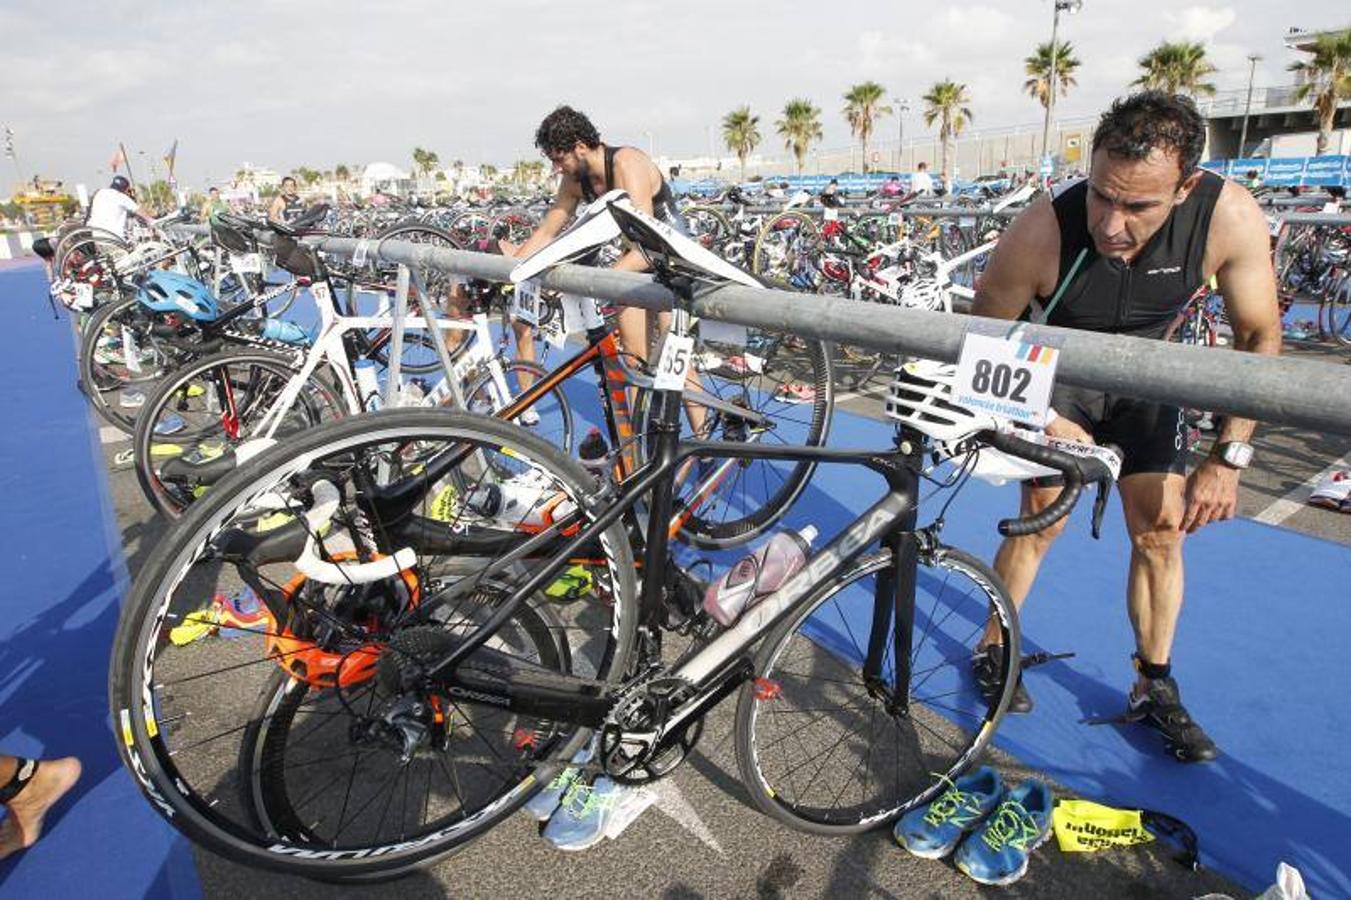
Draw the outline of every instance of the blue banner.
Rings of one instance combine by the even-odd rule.
[[[1309,158],[1305,167],[1304,184],[1324,186],[1348,184],[1348,175],[1351,175],[1351,156],[1324,156]]]
[[[1246,184],[1254,171],[1263,184],[1279,187],[1302,186],[1329,186],[1334,185],[1351,186],[1351,156],[1335,155],[1329,156],[1278,158],[1249,158],[1229,160],[1210,160],[1201,164],[1202,168],[1219,173]]]
[[[1290,158],[1288,159],[1273,159],[1269,160],[1263,179],[1264,183],[1271,186],[1295,186],[1303,184],[1307,158]]]

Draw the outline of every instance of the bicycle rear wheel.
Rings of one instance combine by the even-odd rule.
[[[100,417],[123,432],[131,435],[151,385],[176,363],[175,354],[154,338],[151,331],[152,319],[134,294],[127,294],[98,308],[84,326],[79,349],[79,382],[88,400]]]
[[[826,835],[852,834],[887,824],[912,807],[926,802],[974,761],[991,738],[1006,709],[1016,679],[1011,671],[1020,651],[1016,613],[998,577],[980,561],[960,550],[941,547],[930,561],[920,560],[917,574],[908,713],[889,713],[886,698],[864,683],[861,671],[873,618],[874,596],[879,574],[894,564],[889,550],[871,554],[819,589],[763,641],[754,664],[758,679],[742,688],[736,712],[735,736],[740,773],[755,804],[769,816],[801,830]],[[999,702],[985,703],[970,666],[974,649],[989,615],[996,617],[1007,653]],[[890,640],[882,669],[883,689],[895,688],[894,646]]]
[[[156,809],[192,840],[237,862],[312,878],[367,881],[396,876],[467,844],[504,820],[558,773],[590,736],[589,730],[560,719],[516,714],[422,675],[467,632],[484,621],[544,563],[542,554],[503,559],[531,535],[518,522],[474,516],[467,493],[506,471],[539,486],[541,498],[565,498],[580,508],[594,484],[581,466],[518,426],[457,412],[420,409],[379,412],[310,429],[238,468],[198,502],[147,559],[122,610],[112,656],[109,689],[124,762]],[[604,686],[622,678],[634,640],[637,599],[632,555],[622,525],[616,524],[566,570],[565,590],[547,582],[505,618],[486,646],[530,671],[578,676]],[[354,584],[302,573],[295,562],[311,540],[333,567],[393,557],[399,570]],[[322,481],[336,488],[338,500],[326,530],[312,532],[303,516]],[[398,496],[397,512],[370,500]],[[247,600],[255,606],[253,619],[239,620]]]

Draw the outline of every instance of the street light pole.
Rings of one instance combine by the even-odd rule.
[[[908,104],[905,99],[899,98],[895,100],[898,123],[898,144],[896,164],[897,173],[901,171],[903,159],[903,120],[904,114],[909,108]]]
[[[1042,141],[1043,159],[1049,159],[1049,131],[1054,112],[1057,82],[1058,38],[1058,21],[1061,10],[1072,14],[1082,7],[1082,0],[1053,0],[1053,27],[1050,45],[1050,65],[1047,90],[1047,102],[1044,121]]]
[[[1247,57],[1250,62],[1250,73],[1248,81],[1247,94],[1242,122],[1240,140],[1238,150],[1238,156],[1242,159],[1245,155],[1244,149],[1246,144],[1256,62],[1263,58],[1257,54],[1251,54]]]

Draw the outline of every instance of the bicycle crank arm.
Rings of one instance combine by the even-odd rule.
[[[1026,655],[1021,658],[1020,668],[1024,670],[1045,664],[1052,661],[1061,660],[1071,658],[1077,655],[1075,652],[1053,653],[1043,651]]]

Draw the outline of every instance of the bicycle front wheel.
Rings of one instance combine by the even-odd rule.
[[[826,835],[852,834],[887,824],[911,808],[927,801],[971,764],[987,744],[1006,709],[1015,681],[1011,668],[1020,653],[1016,613],[998,576],[980,561],[959,549],[941,548],[928,560],[920,559],[917,573],[907,711],[894,710],[897,672],[890,634],[878,684],[865,685],[862,669],[871,630],[878,577],[893,564],[892,553],[884,550],[863,558],[848,571],[824,585],[763,641],[755,663],[756,680],[742,688],[736,712],[735,736],[740,773],[756,805],[769,816],[801,830]],[[986,703],[972,672],[973,651],[989,616],[997,620],[1007,654],[998,703]]]

